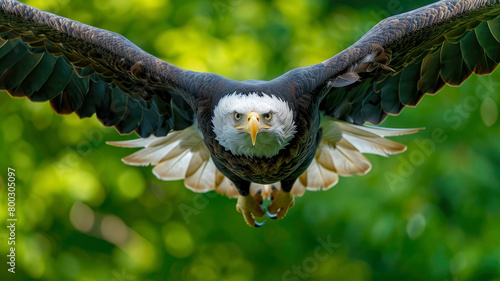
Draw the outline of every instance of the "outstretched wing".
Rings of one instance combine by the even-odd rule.
[[[473,73],[480,75],[491,73],[500,61],[500,0],[444,0],[409,12],[388,18],[380,22],[357,42],[339,54],[318,65],[293,70],[278,79],[288,81],[299,81],[296,86],[303,92],[314,91],[323,99],[319,108],[333,118],[357,124],[369,123],[380,124],[389,114],[398,115],[405,106],[415,106],[425,94],[435,94],[445,85],[460,85]]]
[[[194,101],[198,89],[203,82],[222,78],[216,75],[182,70],[143,51],[121,35],[93,27],[33,8],[13,0],[0,0],[0,89],[6,90],[14,97],[26,97],[33,101],[49,101],[56,112],[62,114],[74,112],[81,117],[89,117],[95,113],[100,121],[107,126],[113,126],[121,133],[130,133],[134,131],[143,138],[153,134],[160,136],[165,135],[172,129],[184,129],[192,124]]]

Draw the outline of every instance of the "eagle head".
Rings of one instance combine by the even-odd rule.
[[[293,119],[294,114],[287,102],[273,95],[253,93],[245,94],[235,92],[221,98],[214,109],[214,114],[212,119],[213,129],[217,140],[221,146],[230,151],[235,155],[242,155],[250,157],[271,157],[275,155],[286,146],[296,133],[296,126]]]

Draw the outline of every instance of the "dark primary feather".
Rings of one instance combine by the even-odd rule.
[[[385,19],[378,24],[351,47],[321,64],[291,71],[280,78],[286,80],[292,80],[299,76],[306,80],[313,81],[307,89],[325,97],[319,108],[332,117],[354,123],[361,124],[365,122],[379,124],[390,114],[399,114],[405,106],[415,106],[425,94],[436,94],[445,84],[460,85],[473,73],[480,75],[491,73],[500,61],[500,0],[467,0],[457,1],[448,0],[438,2],[419,9]],[[352,66],[361,59],[373,51],[380,47],[393,56],[388,65],[395,72],[379,68],[371,72],[362,72],[360,80],[345,87],[332,87],[328,82],[349,71]]]
[[[121,35],[93,27],[39,10],[15,1],[1,0],[0,8],[0,89],[6,89],[12,96],[26,97],[34,101],[49,101],[56,112],[62,114],[75,112],[81,117],[88,117],[96,113],[100,121],[107,126],[113,126],[121,133],[135,132],[143,137],[153,134],[158,136],[165,135],[172,129],[184,129],[192,124],[193,112],[190,107],[198,90],[207,76],[212,76],[215,81],[219,76],[182,70],[144,52]]]

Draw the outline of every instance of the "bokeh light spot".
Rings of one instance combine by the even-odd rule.
[[[77,229],[82,232],[87,232],[91,230],[94,224],[95,219],[95,215],[91,208],[85,204],[80,202],[75,202],[72,207],[70,211],[70,220],[73,226]]]
[[[67,190],[70,195],[75,199],[81,201],[101,201],[102,193],[101,187],[94,175],[86,171],[82,170],[74,170],[70,173],[65,173],[65,178],[67,185]]]
[[[16,244],[16,249],[18,249],[19,256],[18,257],[22,261],[19,263],[23,264],[23,271],[29,276],[34,279],[39,279],[46,273],[47,265],[51,263],[50,257],[52,249],[50,242],[46,237],[38,233],[34,233],[34,234],[24,237],[23,243]]]
[[[116,259],[122,263],[132,268],[140,268],[143,270],[150,270],[158,267],[158,261],[157,256],[158,252],[156,252],[157,248],[153,247],[149,241],[145,239],[129,228],[128,231],[128,237],[126,242],[119,247],[124,251],[115,251]]]
[[[22,140],[17,140],[15,144],[17,148],[17,149],[10,150],[11,158],[13,159],[13,163],[18,169],[22,169],[26,171],[30,170],[33,165],[33,160],[32,155],[34,155],[33,146],[30,144]]]
[[[138,171],[137,169],[125,169],[118,177],[118,190],[121,195],[126,198],[131,199],[135,198],[141,195],[145,188],[145,181],[142,175]]]
[[[192,253],[193,249],[193,241],[191,235],[184,225],[180,224],[176,222],[170,222],[163,227],[164,241],[167,251],[174,256],[178,258],[183,258],[188,256]]]
[[[490,97],[487,97],[482,103],[480,109],[481,116],[483,121],[486,126],[490,127],[496,123],[498,119],[498,106],[494,100]]]
[[[450,270],[452,274],[456,274],[464,270],[467,266],[467,255],[464,253],[466,252],[459,252],[451,259],[450,264]]]
[[[426,221],[424,217],[420,214],[417,214],[410,219],[407,224],[407,233],[410,239],[415,239],[419,237],[423,232],[425,229],[426,225]]]
[[[107,215],[102,219],[101,224],[101,231],[103,238],[112,243],[117,245],[121,244],[125,242],[128,236],[128,228],[123,221],[119,218],[115,216],[111,215]]]
[[[24,125],[20,117],[16,114],[12,114],[4,119],[3,122],[3,134],[5,141],[9,142],[13,142],[19,139],[22,134],[24,126]]]

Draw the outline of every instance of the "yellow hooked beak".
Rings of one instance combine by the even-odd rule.
[[[241,126],[236,126],[236,129],[242,130],[245,132],[249,133],[251,137],[252,143],[255,147],[256,139],[257,135],[260,129],[268,129],[271,127],[266,125],[262,125],[261,120],[261,118],[259,114],[255,112],[251,112],[247,114],[246,119],[246,125],[245,127]]]
[[[246,130],[250,135],[252,140],[252,144],[255,146],[256,139],[257,133],[258,135],[260,120],[260,116],[258,113],[254,112],[251,112],[247,114],[247,121]]]

